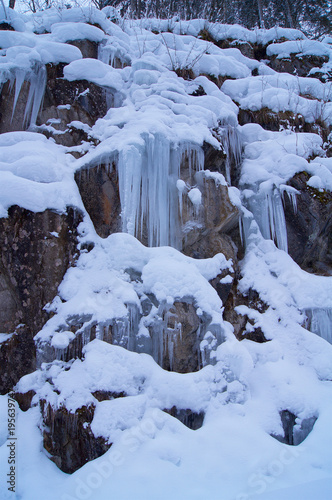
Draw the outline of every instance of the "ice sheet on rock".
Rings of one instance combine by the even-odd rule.
[[[130,68],[124,68],[133,79],[127,99],[121,109],[111,109],[105,118],[98,120],[92,130],[92,135],[103,141],[77,164],[83,167],[104,162],[111,163],[115,161],[119,178],[122,224],[123,230],[144,240],[151,246],[169,245],[180,248],[182,239],[180,214],[181,210],[176,183],[181,176],[182,163],[188,162],[189,178],[203,168],[203,153],[201,147],[204,141],[210,142],[219,149],[220,145],[209,129],[221,122],[236,123],[234,104],[218,90],[216,86],[202,76],[197,83],[205,87],[207,96],[193,96],[189,94],[189,84],[167,70],[159,72],[158,65],[144,65],[141,61]],[[69,65],[65,70],[65,77],[73,65],[83,68],[86,60]],[[98,63],[103,67],[115,72],[111,67]]]
[[[181,163],[185,157],[189,162],[189,171],[197,172],[203,169],[203,153],[201,149],[188,144],[176,149],[171,149],[171,144],[160,135],[150,136],[145,137],[144,148],[131,148],[120,152],[117,168],[119,179],[119,186],[121,206],[122,226],[124,231],[141,239],[146,230],[148,246],[156,246],[169,245],[179,249],[182,241],[180,207],[178,202],[177,181],[181,174]]]
[[[12,116],[14,116],[17,102],[23,83],[28,81],[29,85],[29,91],[22,126],[33,125],[35,124],[44,93],[46,82],[46,64],[69,63],[73,60],[83,58],[80,50],[75,47],[53,42],[36,35],[29,33],[24,33],[9,31],[0,31],[0,45],[4,50],[4,54],[0,61],[0,85],[9,80],[11,89],[15,85],[15,92]]]
[[[268,186],[264,186],[262,182],[259,192],[256,194],[252,193],[248,199],[248,208],[253,213],[255,221],[256,221],[261,231],[262,235],[265,239],[271,239],[275,241],[279,249],[284,250],[286,253],[288,251],[287,234],[285,217],[284,212],[282,196],[278,188]]]

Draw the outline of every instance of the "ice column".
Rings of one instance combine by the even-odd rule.
[[[46,84],[46,69],[44,65],[37,64],[28,72],[17,68],[15,72],[11,84],[12,87],[15,80],[15,92],[12,115],[12,119],[13,119],[18,99],[24,82],[29,82],[29,91],[26,104],[23,122],[23,126],[29,125],[30,127],[36,124],[38,113],[42,103]]]
[[[219,129],[220,138],[226,155],[225,174],[226,180],[231,186],[231,169],[233,168],[236,178],[237,176],[237,171],[239,171],[242,160],[242,148],[243,146],[241,136],[236,128],[229,126]]]
[[[158,246],[169,245],[176,248],[180,248],[182,240],[181,227],[181,218],[177,182],[180,176],[181,164],[186,157],[188,161],[189,176],[203,169],[204,157],[203,152],[200,147],[192,145],[189,143],[173,148],[168,139],[159,134],[143,136],[144,143],[129,146],[119,152],[118,171],[120,198],[122,213],[122,227],[123,231],[133,235],[150,246]]]
[[[268,189],[261,189],[255,194],[248,198],[248,207],[258,225],[262,235],[266,239],[270,239],[274,240],[278,248],[287,252],[288,252],[288,247],[287,232],[283,202],[283,197],[286,193],[291,200],[294,212],[296,212],[296,190],[289,189],[285,185],[282,189],[275,186]]]

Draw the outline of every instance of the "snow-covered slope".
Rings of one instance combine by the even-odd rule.
[[[213,24],[203,21],[123,20],[113,8],[50,10],[26,17],[8,10],[1,16],[16,31],[0,31],[0,81],[2,88],[3,129],[0,138],[0,218],[11,220],[8,211],[13,204],[32,212],[77,210],[82,219],[78,222],[78,257],[68,269],[52,302],[39,304],[49,314],[39,331],[33,331],[37,352],[37,369],[21,378],[13,390],[32,398],[29,410],[16,409],[16,492],[22,500],[97,498],[101,500],[185,499],[312,498],[328,500],[331,490],[332,348],[331,344],[332,274],[330,261],[325,260],[323,276],[307,263],[302,269],[287,252],[294,247],[287,220],[295,218],[302,192],[291,184],[298,175],[306,175],[303,190],[324,207],[331,202],[332,182],[331,134],[332,116],[332,47],[328,40],[312,42],[297,30],[280,29],[248,31],[242,27]],[[103,183],[97,197],[91,187],[98,175],[117,180],[107,187],[119,201],[118,231],[101,238],[89,208],[108,196]],[[7,394],[0,397],[1,499],[13,498],[8,488]],[[278,71],[280,63],[308,66],[305,76]],[[93,115],[93,88],[105,102],[105,112]],[[13,331],[3,331],[0,340],[4,353]],[[108,220],[117,209],[105,202]],[[58,102],[49,96],[60,88]],[[55,88],[49,83],[56,71]]]

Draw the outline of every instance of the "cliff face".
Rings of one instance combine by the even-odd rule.
[[[0,331],[4,334],[0,347],[0,394],[14,390],[22,410],[40,408],[44,447],[61,470],[69,474],[108,451],[122,433],[141,422],[146,411],[162,411],[161,421],[176,419],[191,429],[199,429],[214,405],[244,405],[250,398],[250,383],[269,358],[281,364],[285,354],[295,374],[294,391],[299,391],[303,363],[315,372],[313,381],[328,379],[329,344],[306,330],[316,310],[330,311],[331,306],[332,252],[331,63],[332,49],[328,41],[315,45],[294,29],[250,32],[212,25],[207,29],[198,21],[173,27],[173,33],[167,33],[161,21],[144,19],[143,26],[114,24],[102,13],[82,20],[74,9],[57,25],[46,14],[38,19],[47,33],[0,32],[0,45],[8,66],[0,67],[2,77],[0,142],[3,182],[0,192]],[[299,444],[311,432],[321,407],[310,407],[310,394],[305,392],[306,407],[296,404],[286,390],[269,411],[275,415],[263,431],[289,445]],[[14,52],[20,49],[30,53],[31,66],[22,68]],[[309,329],[329,340],[330,327]]]

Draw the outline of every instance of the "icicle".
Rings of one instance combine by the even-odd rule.
[[[307,318],[306,323],[306,328],[312,332],[318,335],[327,341],[332,344],[332,308],[308,308],[304,310]]]
[[[30,127],[36,124],[37,117],[43,98],[45,89],[46,81],[46,70],[44,65],[37,67],[35,71],[31,74],[29,79],[30,83],[30,88],[25,110],[24,119],[25,125],[30,119]]]
[[[288,251],[287,230],[282,200],[280,192],[277,188],[271,188],[273,189],[261,191],[251,196],[248,201],[249,208],[252,212],[262,234],[265,239],[273,239],[280,250]]]
[[[243,148],[241,137],[236,128],[230,126],[226,126],[226,127],[219,129],[221,140],[226,155],[225,174],[226,180],[230,186],[231,184],[231,171],[232,165],[236,171],[242,161],[242,146]]]
[[[26,104],[23,122],[23,126],[32,126],[36,124],[37,117],[42,103],[46,84],[46,69],[44,65],[36,65],[33,69],[28,72],[21,69],[16,69],[14,74],[15,86],[15,91],[12,114],[11,120],[13,120],[19,96],[23,85],[25,81],[29,82],[29,92]]]
[[[13,120],[18,98],[22,87],[26,77],[26,71],[21,69],[17,69],[15,72],[15,93],[12,112],[11,121]]]
[[[145,146],[133,145],[119,153],[118,170],[120,197],[122,212],[122,223],[123,231],[133,235],[142,241],[146,239],[148,246],[158,246],[169,245],[180,249],[182,240],[179,196],[177,185],[180,175],[182,159],[187,157],[190,175],[203,169],[204,154],[200,148],[189,143],[173,149],[168,139],[158,134],[145,134],[144,138]]]
[[[297,200],[296,196],[299,194],[301,194],[296,189],[286,185],[281,185],[280,188],[283,198],[283,202],[285,198],[284,196],[286,192],[290,201],[292,205],[293,210],[296,215],[297,211]]]
[[[186,188],[186,185],[184,181],[180,179],[178,179],[176,185],[177,189],[178,189],[179,203],[179,207],[181,222],[182,220],[183,200],[183,193]]]
[[[115,320],[112,324],[112,340],[115,345],[121,346],[131,351],[137,352],[137,337],[139,329],[140,316],[138,307],[134,304],[127,304],[128,316]]]

